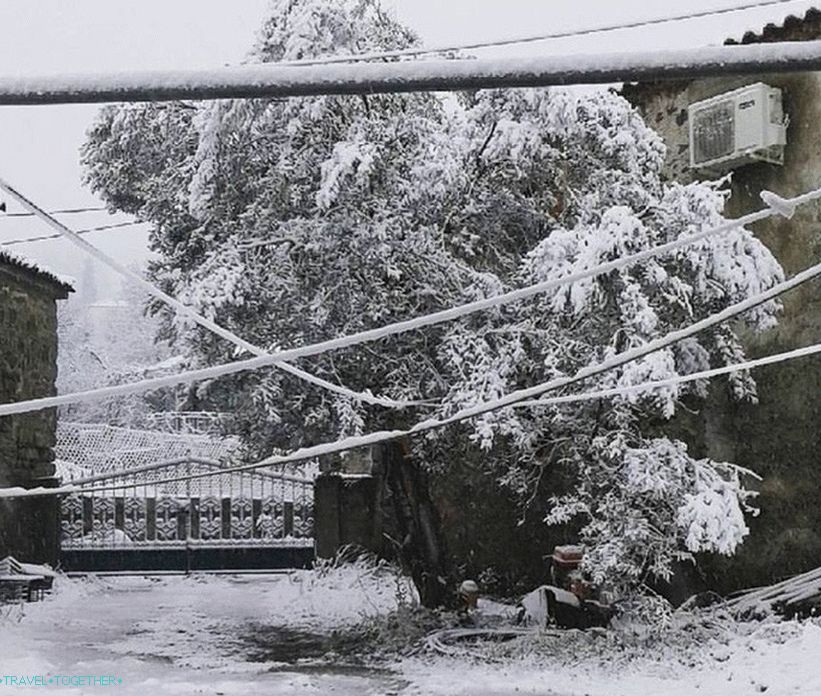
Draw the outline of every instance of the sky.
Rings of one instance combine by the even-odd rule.
[[[0,5],[0,76],[154,69],[208,68],[240,62],[248,51],[269,6],[268,0],[51,0],[1,0]],[[749,4],[752,0],[690,0],[686,3],[604,0],[383,0],[383,5],[420,35],[426,45],[438,46],[575,29]],[[0,107],[0,175],[47,210],[102,205],[83,184],[78,151],[98,106],[52,106]],[[774,6],[690,21],[474,52],[484,57],[548,55],[693,47],[720,43],[728,36],[740,37],[748,29],[759,30],[769,21],[780,23],[788,13],[800,14],[820,2],[797,0]],[[41,262],[60,273],[81,277],[85,262],[84,254],[60,239],[5,247]],[[87,239],[123,262],[142,265],[148,257],[145,225],[89,234]],[[0,217],[0,242],[49,232],[39,220]],[[75,230],[129,219],[100,212],[61,217]],[[102,271],[96,282],[103,298],[115,298],[121,285],[113,275]],[[9,212],[21,209],[9,201]]]

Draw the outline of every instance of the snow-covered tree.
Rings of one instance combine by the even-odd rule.
[[[164,289],[264,349],[303,344],[388,323],[592,266],[720,222],[724,196],[714,184],[675,185],[662,182],[663,144],[624,100],[612,93],[502,89],[446,99],[423,94],[319,97],[106,108],[90,131],[84,154],[90,184],[113,206],[153,223],[152,246],[161,254],[150,273]],[[334,395],[271,368],[200,385],[200,393],[222,410],[235,410],[250,451],[263,454],[382,427],[406,426],[429,414],[440,414],[587,366],[712,313],[781,279],[781,270],[766,249],[746,230],[737,230],[646,263],[546,293],[538,298],[449,324],[313,358],[304,366],[326,379],[400,400],[428,401],[428,405],[391,411]],[[666,575],[674,558],[701,550],[731,553],[745,534],[743,512],[748,498],[732,465],[690,458],[683,444],[648,434],[647,426],[671,418],[684,394],[702,395],[704,384],[621,398],[578,406],[507,409],[413,442],[414,451],[427,467],[444,467],[442,452],[472,458],[527,500],[543,505],[548,523],[578,519],[590,569],[601,579],[635,586],[649,574]],[[409,46],[416,38],[381,11],[375,0],[281,0],[274,3],[251,59],[262,62]],[[734,361],[744,355],[734,327],[726,326],[584,383],[586,387],[628,385]],[[164,335],[176,340],[194,363],[219,363],[234,356],[234,348],[216,337],[168,318]],[[561,467],[574,484],[543,499],[535,495],[542,472]],[[770,326],[778,307],[769,302],[742,318],[754,329]],[[742,374],[729,381],[735,397],[755,398],[754,384]]]
[[[84,391],[137,379],[155,371],[157,365],[169,357],[170,349],[165,343],[153,341],[159,327],[159,321],[145,314],[146,296],[128,283],[123,284],[118,297],[101,299],[97,295],[93,267],[87,265],[83,275],[84,280],[76,295],[58,306],[58,325],[59,339],[57,393]],[[141,426],[146,414],[173,406],[173,391],[164,389],[143,395],[133,395],[126,398],[61,406],[60,417],[66,420],[104,423],[120,426]]]
[[[314,341],[449,304],[461,295],[461,273],[434,240],[438,211],[430,212],[430,234],[418,228],[406,202],[416,184],[410,169],[424,158],[424,151],[441,118],[441,104],[432,96],[319,97],[306,99],[221,101],[192,110],[179,105],[107,109],[91,132],[86,157],[91,182],[112,203],[156,224],[151,243],[163,255],[152,269],[154,278],[173,294],[251,342],[268,349]],[[245,415],[246,434],[256,454],[269,453],[272,447],[291,448],[330,434],[362,430],[364,417],[357,405],[312,388],[279,371],[271,370],[204,385],[202,395]],[[409,45],[411,34],[383,15],[376,2],[275,2],[272,17],[265,25],[253,56],[256,60],[291,59],[334,51],[358,51]],[[324,378],[354,385],[376,384],[381,392],[397,399],[408,398],[437,377],[433,368],[408,370],[427,337],[393,342],[398,358],[386,360],[374,351],[353,351],[312,361],[310,368]],[[170,324],[167,335],[178,338],[202,362],[216,362],[230,356],[232,347],[206,332]]]
[[[472,139],[467,151],[476,152],[489,127],[497,129],[476,166],[486,173],[472,180],[462,219],[452,218],[454,229],[468,234],[496,215],[505,227],[480,236],[481,258],[497,253],[493,243],[531,226],[542,227],[516,268],[502,280],[517,286],[571,274],[721,223],[724,196],[716,184],[665,184],[661,177],[663,150],[659,137],[644,125],[625,101],[609,93],[581,95],[560,91],[480,93],[466,111],[462,132]],[[684,396],[704,397],[706,384],[695,384],[565,406],[510,409],[485,415],[475,421],[470,436],[496,464],[496,473],[525,499],[532,498],[546,469],[561,467],[573,475],[574,486],[550,498],[545,519],[551,523],[576,522],[587,551],[586,564],[597,580],[635,585],[649,576],[668,577],[672,561],[704,550],[730,555],[748,532],[743,519],[751,498],[732,464],[692,459],[683,443],[645,434],[649,427],[670,419]],[[520,387],[568,375],[703,318],[781,281],[782,271],[768,250],[743,228],[702,241],[652,261],[557,289],[499,312],[475,317],[452,329],[440,345],[452,387],[445,401],[453,409],[496,397]],[[735,326],[725,325],[583,383],[585,390],[621,387],[666,378],[744,359]],[[756,331],[773,325],[779,305],[772,301],[747,313],[739,322]],[[728,384],[737,399],[755,399],[755,386],[748,374],[735,373]]]

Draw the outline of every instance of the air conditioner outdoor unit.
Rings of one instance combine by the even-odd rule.
[[[747,163],[761,161],[782,165],[787,125],[783,110],[781,90],[762,83],[755,83],[690,105],[688,109],[690,148],[690,167],[696,169],[729,170]]]

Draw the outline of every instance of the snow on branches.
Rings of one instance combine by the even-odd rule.
[[[471,437],[486,453],[487,460],[503,462],[501,476],[530,501],[547,466],[572,471],[575,484],[568,491],[552,497],[545,519],[550,523],[576,522],[588,550],[587,567],[600,580],[623,584],[639,583],[649,576],[669,576],[672,562],[702,550],[731,554],[747,533],[744,517],[749,497],[732,465],[691,458],[682,442],[644,436],[647,423],[671,419],[684,395],[704,396],[704,385],[697,383],[610,398],[593,405],[525,409],[488,414],[476,420]],[[474,184],[470,195],[477,201],[496,195],[503,182],[506,194],[522,189],[526,163],[542,157],[539,170],[553,170],[553,181],[515,199],[520,219],[541,219],[546,228],[505,281],[526,284],[569,275],[628,254],[639,252],[722,222],[724,195],[717,184],[670,185],[661,181],[662,150],[658,139],[619,97],[554,91],[511,96],[511,104],[528,103],[518,123],[501,95],[481,93],[470,114],[503,113],[502,142],[485,150],[486,159],[502,156],[495,168],[489,163],[484,181],[494,181],[492,192]],[[456,407],[498,396],[519,386],[567,375],[685,326],[783,280],[783,271],[766,248],[742,227],[648,262],[562,287],[482,320],[476,318],[449,332],[439,353],[453,379],[445,404]],[[625,387],[741,360],[744,354],[734,329],[725,325],[584,383],[586,390]],[[771,301],[747,313],[742,320],[754,331],[773,325],[779,304]],[[736,398],[755,399],[755,384],[743,372],[729,381]]]
[[[626,101],[612,93],[557,90],[486,90],[447,98],[420,94],[318,97],[106,108],[90,133],[83,155],[91,184],[109,203],[153,223],[154,278],[205,314],[258,346],[300,345],[430,312],[527,284],[562,276],[720,224],[725,196],[718,184],[673,185],[662,180],[664,145]],[[429,467],[442,469],[435,452],[461,452],[533,504],[543,505],[548,523],[578,522],[593,572],[626,585],[669,572],[673,559],[699,550],[731,553],[746,534],[743,517],[749,498],[732,466],[690,457],[682,443],[647,433],[647,424],[671,418],[685,395],[704,396],[704,384],[693,383],[581,405],[502,410],[414,443]],[[770,252],[747,230],[735,229],[646,262],[554,290],[526,301],[362,347],[311,358],[310,369],[322,378],[398,399],[430,401],[436,416],[583,368],[703,318],[784,278]],[[346,434],[413,424],[424,412],[414,408],[393,414],[314,389],[280,372],[261,371],[214,381],[198,391],[218,410],[234,410],[249,448],[260,455]],[[416,41],[411,33],[383,14],[374,0],[284,0],[274,3],[252,58],[261,62],[404,47]],[[734,327],[724,326],[585,382],[585,388],[616,388],[725,364],[744,356]],[[197,364],[229,359],[230,346],[183,326],[171,329]],[[753,331],[772,327],[779,306],[769,301],[742,317]],[[561,470],[569,484],[547,494],[539,488],[545,470]],[[747,375],[730,380],[735,397],[755,399],[755,385]]]

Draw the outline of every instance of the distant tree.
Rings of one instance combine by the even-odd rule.
[[[92,283],[82,282],[78,294],[58,306],[58,393],[84,391],[117,383],[136,380],[171,355],[169,345],[155,341],[160,321],[145,314],[147,297],[127,283],[123,284],[118,298],[96,301],[96,293],[89,298],[86,289],[97,287]],[[60,408],[60,417],[66,420],[105,423],[118,426],[141,426],[147,413],[169,408],[173,402],[173,391],[165,389],[145,394],[65,406]],[[87,265],[84,278],[91,277],[92,272]]]
[[[483,91],[447,100],[420,94],[219,101],[202,107],[179,104],[105,108],[92,128],[83,155],[90,185],[112,205],[153,224],[151,243],[160,256],[150,274],[163,288],[248,340],[268,349],[303,344],[385,324],[596,264],[720,222],[724,196],[713,184],[682,186],[662,182],[663,144],[626,102],[615,94],[538,90]],[[781,270],[766,249],[746,230],[736,230],[647,263],[566,287],[527,302],[371,344],[310,359],[310,370],[328,379],[402,400],[431,400],[436,405],[391,411],[333,395],[270,368],[202,384],[197,392],[221,410],[234,410],[250,452],[260,455],[383,427],[396,428],[584,367],[710,314],[781,279]],[[651,575],[666,576],[674,559],[703,550],[731,553],[746,533],[742,516],[748,497],[732,465],[693,459],[680,442],[646,435],[648,423],[670,418],[684,394],[702,395],[703,383],[638,397],[618,397],[580,406],[505,410],[386,450],[386,461],[397,463],[425,506],[424,470],[446,467],[447,456],[470,457],[531,504],[543,505],[547,522],[578,520],[589,566],[598,579],[633,588]],[[274,3],[251,60],[270,61],[410,46],[416,39],[369,0],[283,0]],[[734,327],[726,326],[585,383],[588,388],[628,384],[735,361],[744,355]],[[220,339],[166,316],[164,335],[178,343],[193,364],[211,364],[232,358],[235,350]],[[429,603],[440,601],[438,552],[417,552],[419,582]],[[542,472],[561,468],[575,483],[566,491],[541,491]],[[757,330],[773,324],[776,302],[749,312],[742,322]],[[754,384],[746,374],[728,383],[737,398],[754,399]],[[411,451],[422,469],[407,469]]]

